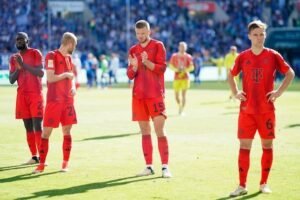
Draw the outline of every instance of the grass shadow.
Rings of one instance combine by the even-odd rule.
[[[284,128],[291,128],[300,127],[300,124],[291,124],[289,125],[288,125]]]
[[[113,139],[116,138],[128,137],[131,136],[138,135],[141,133],[130,133],[126,134],[112,135],[108,135],[96,137],[86,138],[79,141],[82,141],[97,140]]]
[[[11,177],[7,178],[0,179],[0,183],[5,183],[19,181],[31,179],[36,178],[43,176],[51,175],[53,174],[60,173],[60,171],[53,171],[55,172],[43,173],[37,174],[35,175],[31,173],[28,173],[24,174]]]
[[[41,191],[33,193],[33,195],[28,197],[24,197],[16,198],[16,200],[24,200],[43,197],[44,198],[57,197],[55,196],[73,195],[79,193],[83,193],[87,192],[91,190],[102,189],[109,187],[112,187],[124,185],[136,182],[147,181],[153,180],[161,178],[162,177],[152,177],[142,178],[135,176],[129,176],[131,177],[126,177],[117,179],[100,182],[91,183],[82,185],[74,186],[66,188],[60,189],[54,189]]]
[[[227,102],[225,101],[208,101],[210,102],[205,102],[199,103],[202,105],[210,105],[223,104]]]
[[[240,113],[238,112],[224,112],[226,113],[222,113],[222,115],[238,115]]]
[[[226,197],[218,198],[215,200],[230,200],[228,199],[242,200],[251,199],[256,197],[261,194],[263,194],[259,191],[248,195],[246,195],[236,197],[232,197],[228,196]]]
[[[15,165],[7,166],[0,167],[0,172],[3,171],[16,170],[26,168],[32,167],[36,166],[36,164],[32,165],[20,164],[19,165]]]

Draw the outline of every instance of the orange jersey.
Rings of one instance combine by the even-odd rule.
[[[36,76],[32,74],[28,71],[24,69],[21,69],[17,80],[18,86],[18,90],[16,90],[20,93],[26,94],[30,93],[41,94],[42,92],[42,88],[41,77]],[[31,67],[41,67],[42,65],[42,55],[40,51],[36,49],[30,48],[24,53],[20,53],[21,56],[23,60],[23,63],[28,65]],[[12,72],[16,71],[16,62],[13,57],[14,55],[10,57],[9,65],[10,67],[9,69],[11,73]]]
[[[175,74],[174,79],[177,80],[185,80],[189,79],[189,75],[190,67],[193,66],[193,60],[191,55],[187,53],[183,54],[185,55],[181,55],[178,53],[174,53],[171,58],[170,61],[171,69],[175,71]],[[179,71],[182,70],[181,72]]]
[[[73,95],[71,94],[72,84],[72,80],[68,79],[64,79],[59,81],[51,83],[47,83],[48,88],[47,95],[47,102],[58,102],[73,103]],[[46,55],[45,62],[46,70],[54,70],[55,75],[57,75],[61,74],[65,72],[73,72],[73,65],[70,56],[65,56],[61,54],[58,50],[55,50],[50,52]]]

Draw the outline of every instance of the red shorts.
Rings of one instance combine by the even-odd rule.
[[[147,99],[138,99],[133,97],[132,102],[132,120],[135,121],[149,121],[150,117],[153,118],[157,116],[162,115],[166,118],[164,98],[162,97]]]
[[[25,94],[17,93],[16,105],[16,109],[15,114],[16,119],[20,119],[39,118],[43,118],[44,105],[43,102],[43,95],[41,94]]]
[[[274,139],[275,137],[275,113],[273,112],[268,112],[270,113],[260,114],[249,114],[241,113],[239,114],[238,127],[238,138],[241,139],[254,139],[255,134],[257,129],[259,133],[259,134],[262,139]]]
[[[70,104],[66,103],[48,102],[46,105],[44,118],[43,125],[45,127],[49,127],[56,128],[58,127],[60,123],[64,126],[68,125],[77,124],[76,112],[75,111],[73,103]]]

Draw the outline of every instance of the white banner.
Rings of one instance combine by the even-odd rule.
[[[213,66],[210,66],[206,67],[202,67],[200,74],[200,80],[203,81],[211,81],[222,80],[226,80],[226,71],[225,67],[222,68],[220,76],[220,78],[218,74],[218,68]],[[120,68],[117,72],[117,78],[118,82],[122,83],[127,83],[128,81],[127,75],[126,72],[126,68]],[[0,70],[0,85],[9,85],[9,70]],[[86,73],[85,69],[81,69],[79,73],[78,74],[78,79],[79,83],[83,83],[83,84],[87,83]],[[169,81],[167,82],[173,81],[174,77],[174,72],[168,68],[167,69],[165,73],[165,81]],[[46,75],[45,75],[42,80],[43,84],[46,84]],[[193,74],[190,74],[191,80],[195,80]],[[100,82],[100,78],[98,74],[98,82]]]

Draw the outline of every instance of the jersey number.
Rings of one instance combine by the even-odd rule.
[[[71,106],[67,107],[68,116],[73,116],[73,108],[74,107]]]
[[[266,125],[267,129],[272,129],[273,128],[273,124],[271,119],[269,119],[266,121]]]
[[[155,103],[153,104],[154,108],[154,112],[156,112],[160,111],[160,112],[164,111],[164,106],[163,102],[157,102],[159,103]]]

